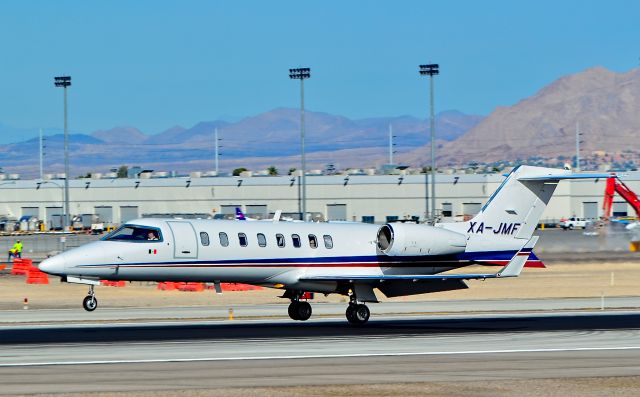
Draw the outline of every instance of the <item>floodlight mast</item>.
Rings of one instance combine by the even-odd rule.
[[[428,221],[432,224],[436,223],[435,190],[435,170],[436,166],[435,161],[435,127],[434,104],[434,81],[433,76],[439,74],[439,64],[427,64],[425,65],[419,65],[419,71],[420,75],[425,75],[429,76],[430,82],[430,130],[431,152],[431,210],[429,213],[428,204],[427,202],[427,215]]]
[[[68,231],[70,223],[69,211],[69,175],[68,134],[67,99],[67,89],[71,84],[71,76],[59,76],[54,78],[55,87],[62,87],[64,90],[64,159],[65,171],[64,194],[65,195],[64,206],[63,223],[64,231]]]
[[[294,68],[289,70],[289,77],[294,80],[296,79],[300,80],[300,95],[301,99],[300,112],[301,150],[301,201],[302,205],[301,212],[302,221],[307,221],[306,213],[307,215],[306,202],[306,174],[305,145],[305,134],[304,89],[304,80],[310,78],[310,68]]]

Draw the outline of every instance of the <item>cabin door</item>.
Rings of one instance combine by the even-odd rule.
[[[196,235],[196,233],[190,222],[182,221],[167,221],[172,232],[174,240],[174,258],[197,258],[198,250]]]

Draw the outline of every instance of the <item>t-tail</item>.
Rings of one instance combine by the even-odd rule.
[[[568,170],[526,166],[518,166],[511,172],[483,206],[478,214],[468,221],[460,223],[440,224],[441,227],[467,235],[467,253],[480,252],[512,252],[519,251],[530,241],[542,215],[552,196],[560,180],[567,179],[582,179],[607,178],[609,174],[574,174]]]

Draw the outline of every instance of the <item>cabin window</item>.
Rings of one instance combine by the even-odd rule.
[[[282,248],[285,247],[285,238],[283,234],[276,234],[276,239],[278,247]]]
[[[266,247],[267,244],[265,235],[261,233],[258,233],[257,236],[258,245],[261,247]]]
[[[200,232],[200,236],[201,244],[204,246],[209,246],[210,242],[209,236],[207,232]]]
[[[219,234],[219,238],[221,246],[226,247],[229,245],[229,240],[227,234],[224,232],[220,232]]]
[[[317,247],[317,239],[315,235],[310,234],[309,236],[308,234],[309,243],[310,247],[314,249],[318,248]]]
[[[103,240],[110,241],[121,241],[144,242],[157,242],[162,241],[162,235],[159,229],[155,228],[132,225],[124,225],[105,237]]]
[[[245,247],[248,245],[248,241],[247,237],[245,233],[238,233],[238,237],[240,246]]]
[[[296,234],[292,234],[291,238],[292,236],[293,246],[296,248],[300,248],[301,246],[301,241],[300,236]]]
[[[323,236],[325,248],[327,249],[331,249],[333,248],[333,244],[332,237],[329,235],[325,235]]]

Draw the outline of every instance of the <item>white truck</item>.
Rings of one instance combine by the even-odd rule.
[[[586,229],[586,228],[590,221],[586,220],[585,218],[571,217],[560,222],[560,227],[561,227],[565,230],[570,229],[568,230],[572,230],[578,228]]]

